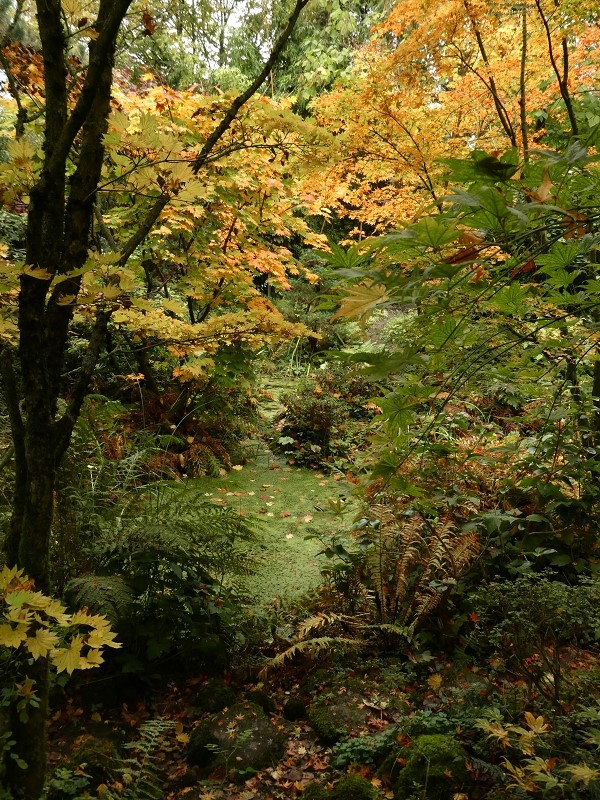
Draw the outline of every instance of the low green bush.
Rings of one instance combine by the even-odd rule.
[[[313,467],[332,465],[344,469],[367,442],[369,424],[378,409],[371,401],[372,397],[381,393],[381,388],[359,369],[347,365],[327,364],[302,383],[295,392],[286,394],[281,398],[286,410],[280,415],[276,426],[279,436],[275,438],[273,446],[287,455],[292,463]]]

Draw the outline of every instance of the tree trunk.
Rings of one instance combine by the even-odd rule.
[[[28,707],[25,719],[20,719],[19,714],[14,704],[10,710],[10,729],[15,743],[12,752],[27,764],[27,768],[23,769],[11,758],[7,759],[6,772],[6,781],[14,800],[36,800],[41,796],[45,782],[47,763],[47,727],[49,682],[48,663],[46,659],[39,659],[22,671],[20,681],[26,677],[35,682],[35,689],[39,702],[38,708]]]
[[[99,0],[97,18],[91,27],[96,31],[89,44],[89,60],[83,83],[74,82],[67,68],[67,44],[60,0],[36,0],[36,13],[44,68],[45,120],[42,169],[29,194],[26,261],[33,271],[22,272],[20,283],[19,308],[18,383],[13,372],[11,351],[5,347],[0,354],[0,364],[15,450],[16,476],[12,518],[4,549],[8,564],[21,566],[40,591],[50,592],[49,550],[57,469],[67,448],[106,337],[106,330],[112,304],[99,305],[88,348],[63,415],[58,415],[63,366],[76,299],[81,289],[81,276],[77,274],[87,260],[96,195],[101,174],[110,107],[113,59],[118,31],[132,0]],[[10,712],[16,754],[28,765],[23,770],[8,758],[7,786],[16,800],[37,800],[42,793],[46,766],[46,727],[48,707],[48,664],[40,659],[11,677],[15,684],[26,677],[34,681],[39,707],[28,706],[26,716],[20,720],[16,702]],[[247,90],[233,101],[227,113],[209,136],[193,164],[196,173],[205,165],[211,153],[228,129],[241,107],[261,86],[290,35],[299,13],[309,0],[297,0],[288,23],[259,75]],[[154,225],[170,198],[167,193],[158,196],[122,249],[118,264],[123,266]],[[79,94],[68,95],[74,85]]]

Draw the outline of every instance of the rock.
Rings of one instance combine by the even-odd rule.
[[[306,718],[307,712],[306,704],[303,699],[297,696],[291,696],[286,702],[283,709],[283,714],[285,719],[292,722]]]
[[[109,738],[88,738],[72,750],[64,766],[73,772],[84,773],[89,779],[89,785],[94,789],[101,784],[110,784],[119,774],[123,766],[123,762],[117,744]],[[48,797],[59,797],[61,793],[55,794],[50,792]]]
[[[187,760],[190,765],[199,767],[209,772],[222,767],[226,774],[234,773],[238,776],[247,776],[278,761],[283,756],[285,741],[284,737],[267,717],[259,706],[247,702],[236,704],[200,723],[192,732],[187,751]]]
[[[335,785],[329,796],[330,800],[374,800],[375,796],[375,790],[368,780],[359,775],[354,774],[350,774],[338,781]]]
[[[321,743],[327,746],[333,745],[352,732],[352,730],[364,724],[368,715],[364,708],[360,708],[361,698],[350,695],[343,698],[337,698],[331,701],[327,700],[317,701],[308,707],[308,719]]]
[[[314,781],[307,784],[304,788],[301,795],[301,800],[328,800],[328,793],[325,787],[320,782]]]
[[[205,682],[198,690],[196,697],[196,706],[203,712],[210,712],[214,713],[222,710],[235,704],[237,700],[237,694],[234,689],[219,678],[213,678]]]
[[[417,795],[425,800],[446,800],[467,787],[471,782],[465,763],[468,756],[461,744],[450,734],[419,735],[410,746],[403,748],[396,757],[406,762],[393,786],[394,798],[398,800],[409,800]]]
[[[252,690],[254,691],[249,691],[244,694],[245,699],[249,702],[258,705],[263,710],[265,714],[270,714],[276,711],[276,704],[272,698],[266,693],[260,690]]]

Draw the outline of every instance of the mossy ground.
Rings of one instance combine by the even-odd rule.
[[[321,472],[289,466],[284,459],[276,456],[261,442],[247,442],[248,463],[236,466],[227,474],[218,478],[206,477],[190,480],[190,489],[197,492],[200,498],[231,509],[256,521],[258,537],[251,546],[256,562],[256,572],[244,581],[244,588],[258,605],[289,604],[316,588],[321,581],[321,571],[328,559],[318,554],[324,547],[318,539],[305,539],[312,532],[328,535],[349,530],[357,503],[351,496],[352,487],[339,475],[328,476]]]

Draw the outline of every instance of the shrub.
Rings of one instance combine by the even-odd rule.
[[[296,464],[317,467],[327,464],[334,464],[343,468],[352,460],[365,442],[370,421],[378,409],[369,399],[379,392],[379,387],[358,369],[337,365],[326,365],[310,379],[302,383],[295,392],[284,395],[282,399],[285,409],[276,425],[280,436],[274,441],[274,447],[284,452]]]
[[[356,738],[347,739],[338,743],[333,747],[332,756],[332,763],[336,768],[341,769],[353,764],[360,765],[376,766],[382,762],[392,749],[398,734],[398,730],[394,725],[378,733],[372,735]]]
[[[531,691],[536,690],[551,703],[556,712],[562,712],[564,678],[563,650],[566,645],[578,648],[596,638],[600,629],[600,583],[587,581],[575,586],[569,586],[546,575],[526,575],[514,580],[493,584],[473,594],[470,599],[477,619],[477,628],[469,641],[480,652],[500,658],[506,670],[515,673],[524,680]]]
[[[180,489],[158,487],[146,495],[146,501],[135,516],[123,515],[118,526],[103,533],[92,549],[97,572],[70,583],[70,594],[75,602],[118,617],[115,623],[124,644],[127,670],[141,669],[144,663],[175,654],[191,656],[208,668],[217,663],[223,668],[227,657],[225,641],[232,634],[239,615],[231,585],[233,576],[252,572],[246,544],[254,534],[246,522],[234,512],[200,501],[197,495]],[[116,606],[113,591],[116,585],[122,588],[123,605]]]

